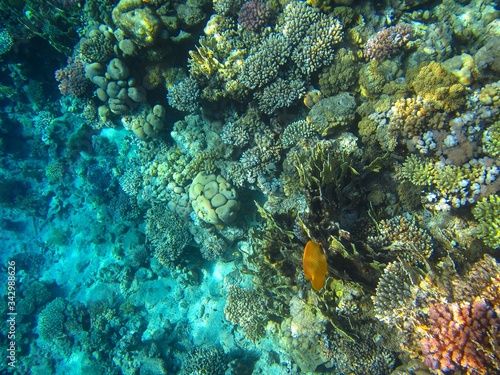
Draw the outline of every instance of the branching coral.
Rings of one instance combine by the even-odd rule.
[[[500,361],[497,353],[495,354],[498,335],[497,328],[500,324],[500,318],[488,303],[479,298],[471,303],[435,303],[430,306],[429,316],[430,328],[428,333],[421,341],[422,350],[425,357],[425,363],[432,369],[446,372],[463,370],[467,374],[489,374],[500,371]]]
[[[260,0],[251,0],[244,3],[239,12],[238,19],[238,23],[242,25],[246,29],[253,31],[256,31],[266,24],[269,20],[271,16],[271,8],[269,4]]]
[[[264,329],[268,318],[267,316],[264,297],[257,292],[257,291],[249,289],[244,289],[238,286],[233,285],[229,285],[227,291],[228,295],[226,305],[224,309],[226,319],[232,323],[241,327],[244,331],[246,335],[250,340],[255,341],[259,339],[264,333]]]
[[[411,40],[413,36],[413,27],[409,24],[400,24],[383,29],[371,37],[366,43],[364,51],[365,57],[369,60],[375,59],[379,60],[383,60],[388,58],[400,51],[402,47],[408,46],[408,44]]]
[[[478,220],[478,236],[483,239],[486,245],[495,248],[500,247],[500,196],[496,195],[492,195],[484,198],[479,202],[477,203],[473,210],[474,217]]]
[[[341,41],[343,36],[341,23],[338,20],[324,14],[320,14],[318,21],[313,24],[307,31],[302,41],[292,53],[292,59],[303,74],[309,75],[321,67],[332,62],[334,56],[333,52],[336,44]]]
[[[433,243],[432,238],[427,231],[419,227],[413,218],[409,219],[403,216],[397,216],[387,220],[381,220],[378,225],[379,235],[368,237],[368,243],[376,249],[386,250],[395,255],[400,257],[411,264],[425,263],[432,253],[433,249]]]
[[[153,247],[155,258],[163,265],[168,267],[174,262],[178,260],[187,246],[191,243],[192,238],[187,227],[186,223],[179,218],[172,212],[161,205],[155,204],[147,211],[146,218],[146,238],[149,244]]]
[[[414,298],[412,290],[412,287],[417,284],[419,280],[414,280],[415,277],[405,267],[401,262],[396,261],[391,263],[386,266],[377,286],[375,296],[373,297],[374,311],[378,319],[389,324],[399,323],[405,319],[405,310]]]
[[[284,35],[277,33],[272,33],[260,44],[256,52],[245,59],[239,79],[246,87],[253,89],[262,87],[272,81],[277,77],[279,68],[281,65],[285,64],[290,53],[291,47],[288,40]]]
[[[220,348],[214,348],[198,347],[187,354],[186,358],[184,359],[182,368],[180,372],[181,375],[193,375],[197,374],[210,375],[223,375],[225,372],[227,367],[226,360],[224,353]]]
[[[194,112],[198,107],[199,88],[197,82],[190,78],[186,78],[169,88],[167,97],[169,105],[181,111],[188,112]]]

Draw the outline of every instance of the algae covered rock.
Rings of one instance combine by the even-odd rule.
[[[193,209],[199,218],[208,223],[216,225],[228,224],[235,220],[237,211],[239,210],[240,206],[237,200],[237,192],[231,184],[221,176],[201,172],[194,178],[189,190],[189,196]]]

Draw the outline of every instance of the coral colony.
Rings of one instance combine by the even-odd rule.
[[[500,11],[495,1],[209,0],[47,0],[1,1],[0,50],[0,170],[1,258],[4,271],[1,308],[5,321],[0,336],[8,349],[0,364],[1,374],[212,375],[290,375],[309,374],[360,375],[500,375]]]

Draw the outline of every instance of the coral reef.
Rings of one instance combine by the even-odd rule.
[[[186,112],[194,112],[198,108],[198,104],[197,100],[199,95],[199,89],[197,84],[195,80],[187,78],[179,82],[168,89],[168,93],[167,97],[169,105],[181,111]]]
[[[227,296],[226,305],[224,308],[225,318],[232,323],[241,327],[248,339],[253,341],[257,340],[263,336],[267,318],[264,297],[254,290],[244,289],[235,285],[229,285],[227,288]]]
[[[236,191],[222,176],[213,174],[208,174],[201,172],[195,176],[189,188],[189,196],[193,209],[197,216],[207,223],[215,225],[229,224],[235,220],[240,206],[237,200],[238,197]]]
[[[500,248],[500,198],[498,195],[492,195],[484,198],[476,204],[472,211],[477,221],[478,219],[477,236],[483,240],[485,244],[493,248]]]
[[[410,264],[416,264],[424,262],[431,256],[433,249],[433,243],[432,238],[428,232],[417,225],[414,218],[407,218],[403,216],[397,216],[387,220],[382,220],[378,223],[377,227],[379,234],[375,236],[368,237],[367,242],[377,250],[382,250],[387,251],[392,254],[396,254]]]
[[[38,322],[38,331],[42,339],[49,342],[56,341],[65,335],[64,330],[65,315],[64,313],[66,309],[67,303],[63,298],[57,298],[46,305],[40,314]]]
[[[225,373],[227,366],[224,354],[222,350],[218,348],[211,348],[199,347],[201,348],[196,348],[187,354],[183,362],[183,365],[180,374],[186,375],[193,374],[222,375]]]
[[[366,43],[364,50],[365,57],[369,60],[384,60],[399,52],[403,47],[407,47],[413,36],[413,26],[409,24],[404,24],[400,23],[400,24],[383,29],[374,35],[370,37]]]
[[[431,305],[429,312],[430,330],[421,341],[422,350],[425,357],[425,362],[431,369],[445,372],[449,371],[464,370],[466,374],[487,374],[491,370],[500,371],[500,359],[495,352],[495,329],[500,323],[500,319],[497,314],[487,302],[481,299],[477,299],[471,303],[436,303]]]
[[[271,16],[271,8],[269,4],[260,0],[251,0],[244,3],[239,12],[238,17],[238,23],[244,28],[252,31],[256,31],[266,24],[269,20]]]
[[[91,91],[91,83],[86,79],[83,62],[79,59],[68,58],[68,64],[65,68],[57,70],[55,73],[55,79],[60,83],[58,87],[62,95],[70,95],[79,98],[84,98],[88,97]]]
[[[189,231],[185,222],[180,220],[173,212],[160,205],[154,205],[147,211],[146,218],[146,238],[148,243],[153,247],[155,258],[163,265],[168,267],[180,258],[184,250],[192,241]]]

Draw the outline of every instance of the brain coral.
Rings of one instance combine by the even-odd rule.
[[[193,209],[199,218],[208,223],[216,225],[228,224],[236,219],[236,214],[240,207],[237,198],[237,193],[230,183],[221,176],[201,172],[194,178],[189,190],[189,196]]]

